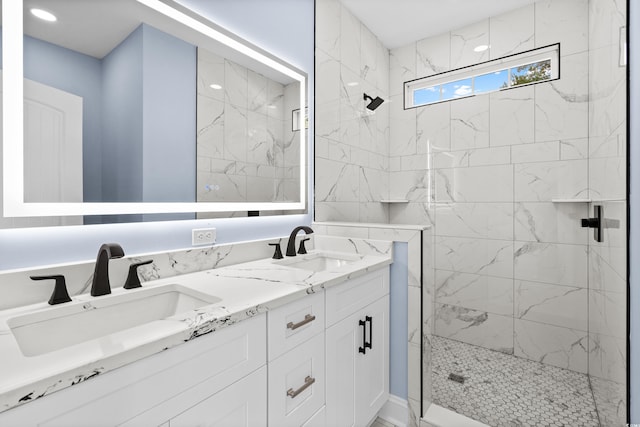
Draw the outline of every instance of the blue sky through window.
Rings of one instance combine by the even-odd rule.
[[[442,84],[442,100],[444,100],[462,97],[472,95],[472,78],[464,79],[448,83]]]
[[[474,77],[474,93],[480,93],[494,91],[506,86],[508,79],[508,70],[503,70],[481,75]]]
[[[431,103],[436,102],[440,100],[440,91],[439,93],[440,86],[433,87],[419,89],[414,91],[414,105],[422,105]]]

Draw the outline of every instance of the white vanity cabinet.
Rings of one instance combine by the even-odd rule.
[[[215,408],[226,408],[227,420],[242,416],[245,407],[248,417],[246,425],[257,426],[266,425],[266,315],[262,314],[171,349],[124,366],[71,387],[0,414],[0,426],[102,426],[217,425],[226,427],[225,418],[218,420]]]
[[[326,291],[327,328],[326,333],[326,394],[326,426],[366,426],[370,423],[388,399],[389,391],[389,269],[385,268]]]

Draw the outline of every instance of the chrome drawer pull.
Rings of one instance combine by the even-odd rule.
[[[287,396],[291,396],[289,397],[294,398],[296,397],[314,383],[315,383],[315,378],[313,378],[309,376],[305,377],[305,382],[298,390],[294,390],[290,388],[287,392]]]
[[[316,318],[316,316],[308,314],[307,314],[303,320],[297,323],[290,322],[287,324],[287,328],[293,330],[294,330],[303,326],[308,323],[313,322]]]

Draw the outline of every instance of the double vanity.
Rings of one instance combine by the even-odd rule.
[[[310,252],[280,259],[262,258],[226,266],[147,281],[135,289],[114,288],[109,295],[94,297],[86,293],[73,296],[71,302],[49,306],[46,302],[0,310],[0,410],[0,425],[151,425],[174,426],[208,425],[301,426],[368,425],[388,398],[389,358],[389,266],[392,261],[391,242],[322,237],[314,240]]]

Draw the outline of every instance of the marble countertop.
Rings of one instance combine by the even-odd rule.
[[[0,311],[0,408],[1,412],[81,382],[124,365],[184,343],[201,336],[254,316],[318,291],[391,264],[392,253],[373,255],[357,255],[357,260],[343,266],[319,272],[314,272],[283,265],[275,260],[265,259],[209,270],[161,279],[144,283],[143,288],[173,284],[178,284],[220,298],[219,302],[188,312],[184,315],[156,321],[98,338],[32,357],[26,357],[22,353],[6,321],[16,316],[52,308],[46,302]],[[106,297],[93,297],[86,294],[74,298],[70,304],[82,304],[93,299]],[[316,250],[309,253],[318,253],[340,255],[334,251]],[[113,290],[112,295],[131,292],[120,288]]]

